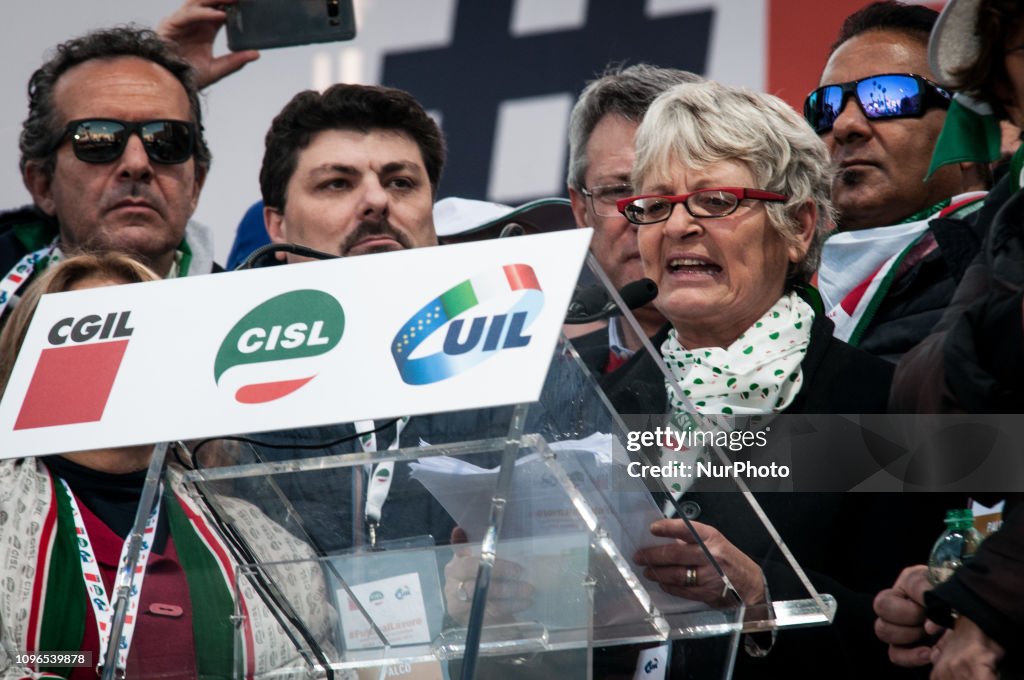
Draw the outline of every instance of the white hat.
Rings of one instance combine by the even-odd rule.
[[[440,240],[469,240],[496,236],[502,227],[512,222],[531,228],[527,231],[542,232],[572,228],[575,224],[569,200],[561,198],[549,198],[532,201],[515,208],[504,204],[454,197],[440,199],[434,204],[433,213],[436,232]]]
[[[957,85],[954,72],[971,65],[977,60],[981,45],[981,40],[977,33],[977,19],[981,0],[949,0],[939,17],[931,32],[928,51],[929,66],[939,84],[949,87]]]

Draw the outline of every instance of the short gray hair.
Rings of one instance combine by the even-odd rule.
[[[765,203],[770,223],[789,245],[798,242],[798,210],[810,199],[818,209],[815,235],[803,261],[792,266],[787,279],[791,282],[808,280],[817,268],[826,232],[833,220],[830,191],[833,172],[827,147],[799,114],[778,97],[705,80],[701,83],[679,85],[665,92],[652,104],[637,133],[633,182],[637,190],[649,179],[664,175],[674,162],[691,167],[704,167],[725,160],[740,160],[751,170],[758,188],[790,196],[786,203]]]
[[[664,68],[642,63],[627,67],[620,65],[610,66],[596,79],[588,83],[573,108],[569,124],[569,161],[567,179],[567,185],[578,191],[584,187],[587,168],[587,145],[594,128],[605,115],[614,114],[634,122],[639,123],[650,105],[662,92],[681,83],[699,82],[703,78],[693,73],[677,69]]]

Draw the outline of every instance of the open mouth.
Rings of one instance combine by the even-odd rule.
[[[706,260],[695,258],[675,258],[668,261],[668,269],[670,273],[677,274],[688,274],[711,275],[721,272],[722,268],[716,264]]]

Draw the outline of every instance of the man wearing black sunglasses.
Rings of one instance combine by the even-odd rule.
[[[805,101],[805,117],[829,146],[837,170],[832,192],[839,232],[825,243],[818,284],[838,337],[893,362],[923,338],[939,318],[962,272],[977,250],[977,235],[961,219],[978,206],[985,182],[977,166],[968,163],[944,167],[926,179],[927,168],[949,105],[950,93],[934,84],[927,60],[927,39],[938,14],[928,8],[880,1],[848,17],[820,78],[820,85]]]
[[[190,222],[211,160],[202,132],[200,105],[191,67],[152,32],[129,27],[94,32],[58,46],[53,57],[34,73],[29,84],[29,111],[20,136],[22,177],[35,205],[0,216],[0,315],[15,298],[22,285],[48,264],[76,250],[127,252],[164,277],[209,273],[213,267],[211,236],[200,226]]]

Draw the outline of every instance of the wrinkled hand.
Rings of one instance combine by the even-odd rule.
[[[524,570],[517,564],[499,558],[492,567],[490,584],[488,589],[484,620],[486,625],[515,622],[515,614],[532,606],[534,590],[530,584],[520,580]],[[444,592],[448,615],[462,625],[468,622],[480,559],[468,546],[456,547],[454,557],[444,568]],[[451,544],[465,544],[469,540],[463,528],[457,527],[452,531]]]
[[[634,557],[636,564],[646,566],[644,575],[660,584],[663,590],[673,595],[704,602],[716,606],[728,606],[731,600],[723,594],[723,581],[691,534],[684,521],[679,519],[662,519],[651,524],[651,534],[676,539],[676,543],[639,550]],[[751,605],[765,601],[764,580],[759,566],[730,542],[715,527],[697,522],[691,522],[695,530],[719,565],[728,577],[746,604]],[[686,586],[686,567],[697,568],[697,586]]]
[[[873,607],[878,618],[875,623],[875,634],[883,642],[889,644],[889,658],[896,665],[907,667],[921,666],[930,663],[932,647],[921,643],[925,641],[930,631],[925,628],[926,615],[924,604],[924,593],[932,588],[927,579],[928,569],[924,564],[904,568],[892,588],[881,591],[874,600]]]
[[[218,32],[226,21],[226,13],[222,8],[226,5],[235,4],[238,0],[185,0],[181,7],[161,21],[156,31],[163,39],[175,44],[179,54],[191,64],[196,71],[198,87],[203,88],[237,71],[250,62],[259,58],[259,52],[254,50],[232,52],[217,57],[213,57],[213,43]]]
[[[930,676],[931,680],[996,680],[999,674],[997,668],[1004,655],[1004,649],[984,633],[973,621],[962,615],[957,618],[954,628],[947,631],[931,651],[931,659],[934,666]]]

